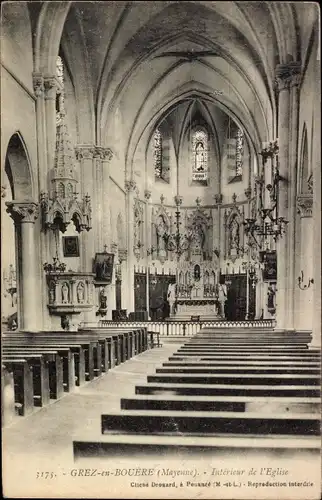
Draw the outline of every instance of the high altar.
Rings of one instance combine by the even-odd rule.
[[[202,263],[190,262],[185,265],[181,265],[177,273],[176,296],[176,306],[171,312],[171,317],[178,320],[189,319],[193,316],[200,316],[200,319],[207,319],[212,320],[217,319],[221,319],[217,307],[217,273],[212,267],[211,263]]]
[[[188,230],[188,239],[189,243],[187,249],[178,261],[176,277],[176,284],[169,287],[168,300],[170,297],[170,318],[178,320],[191,319],[192,316],[198,316],[203,320],[208,319],[210,320],[221,319],[217,309],[218,287],[218,271],[212,248],[212,242],[210,236],[210,230],[211,220],[198,206],[197,211],[192,214],[186,221],[186,226]]]

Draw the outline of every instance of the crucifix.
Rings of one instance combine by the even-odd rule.
[[[107,245],[105,244],[103,248],[104,248],[104,253],[107,253]]]

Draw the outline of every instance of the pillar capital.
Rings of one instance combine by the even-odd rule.
[[[15,223],[34,223],[38,217],[39,213],[39,207],[38,203],[34,202],[23,202],[9,201],[11,202],[6,202],[7,210],[11,217]]]
[[[102,147],[91,144],[80,144],[75,147],[75,154],[77,160],[87,159],[100,158],[100,159],[110,161],[113,156],[113,151],[109,148]]]
[[[151,198],[151,193],[152,195],[151,191],[146,189],[144,192],[144,196],[147,201]]]
[[[107,147],[96,146],[95,149],[95,157],[97,157],[101,159],[106,161],[110,161],[112,159],[113,155],[113,153],[111,149]]]
[[[56,76],[45,76],[43,82],[44,80],[44,91],[45,99],[48,100],[55,100],[56,98],[56,93],[60,86]]]
[[[313,197],[311,194],[302,194],[297,197],[297,208],[298,212],[302,218],[312,217]]]
[[[291,62],[277,65],[276,70],[276,80],[278,91],[287,90],[291,87],[300,85],[301,81],[301,63],[297,61],[293,61]]]
[[[125,183],[125,188],[126,192],[131,193],[129,192],[134,192],[136,189],[136,181],[132,179],[130,180],[126,180]]]
[[[95,155],[95,146],[90,144],[80,144],[75,146],[75,152],[76,158],[77,160],[88,159],[93,159]]]
[[[38,98],[43,96],[44,94],[45,89],[44,84],[44,78],[42,73],[33,73],[33,85],[35,96]]]

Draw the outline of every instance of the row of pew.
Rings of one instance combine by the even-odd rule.
[[[191,451],[205,453],[221,447],[260,448],[290,448],[316,450],[320,448],[321,376],[321,357],[319,348],[308,347],[312,336],[307,332],[293,332],[233,329],[229,330],[202,328],[198,334],[188,339],[152,374],[148,374],[146,383],[139,382],[135,386],[133,396],[121,397],[119,409],[101,415],[101,427],[73,440],[74,459],[108,457],[112,454],[135,454],[152,452],[159,456],[184,450],[189,455]]]
[[[52,399],[56,400],[61,398],[65,393],[74,391],[76,386],[82,386],[85,382],[90,381],[138,354],[158,344],[155,338],[157,334],[147,331],[147,328],[107,328],[91,331],[69,332],[10,332],[2,334],[2,421],[4,426],[12,422],[14,415],[26,416],[30,414],[38,407],[43,407],[49,404]]]

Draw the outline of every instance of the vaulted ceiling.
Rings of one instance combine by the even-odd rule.
[[[274,136],[276,125],[276,103],[274,87],[276,65],[293,60],[305,60],[313,25],[318,13],[312,4],[307,4],[307,15],[293,3],[275,2],[220,2],[200,1],[108,2],[57,2],[57,14],[51,13],[51,19],[64,18],[61,41],[64,58],[74,84],[76,97],[86,103],[82,108],[82,119],[91,124],[96,142],[107,143],[113,139],[114,116],[116,112],[121,115],[123,140],[126,146],[125,162],[131,162],[136,149],[141,142],[145,142],[160,119],[180,104],[184,108],[187,99],[198,99],[211,120],[216,121],[219,112],[228,114],[244,126],[254,144]]]

